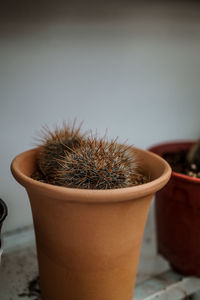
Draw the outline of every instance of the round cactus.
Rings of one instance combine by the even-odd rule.
[[[59,165],[57,159],[65,154],[65,152],[71,152],[75,148],[79,147],[80,143],[84,136],[80,133],[81,125],[76,128],[74,122],[72,127],[68,126],[64,123],[61,129],[57,127],[53,132],[46,126],[42,128],[41,135],[39,149],[37,156],[37,162],[39,170],[46,178],[47,181],[52,180],[55,172]]]
[[[133,148],[130,146],[119,144],[116,139],[109,142],[105,135],[102,139],[98,139],[97,134],[88,136],[80,133],[81,125],[77,128],[74,121],[72,128],[64,123],[61,129],[57,127],[53,132],[47,127],[43,127],[40,143],[37,155],[37,160],[38,170],[32,176],[33,179],[52,184],[67,187],[89,189],[111,189],[128,187],[145,183],[149,181],[147,177],[142,174],[139,170],[138,160]]]
[[[136,156],[130,146],[117,144],[116,140],[109,142],[105,141],[105,138],[98,140],[95,138],[88,138],[77,148],[65,153],[63,157],[57,160],[60,167],[55,172],[53,178],[53,183],[60,186],[88,189],[111,189],[127,187],[142,183],[138,176],[139,176]]]

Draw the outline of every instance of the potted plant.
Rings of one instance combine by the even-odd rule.
[[[0,263],[1,261],[1,256],[3,251],[2,247],[1,236],[1,231],[2,225],[7,215],[7,207],[5,203],[1,198],[0,201]]]
[[[105,138],[87,137],[80,134],[79,130],[66,128],[46,133],[42,144],[38,148],[27,151],[17,156],[12,162],[11,169],[16,180],[26,188],[30,200],[32,211],[36,237],[42,299],[49,300],[79,300],[131,300],[133,296],[136,274],[143,233],[151,200],[155,192],[164,186],[170,178],[171,170],[167,162],[158,156],[150,152],[117,143],[116,140],[109,142]],[[144,179],[150,176],[149,182],[142,184]],[[135,173],[140,163],[140,175]],[[55,148],[58,157],[54,159]]]
[[[184,274],[200,276],[200,177],[200,163],[200,142],[196,143],[193,141],[181,141],[177,142],[170,142],[157,145],[150,148],[149,150],[159,155],[167,160],[171,164],[173,172],[170,180],[164,188],[156,193],[155,202],[157,241],[158,252],[166,258],[174,269]]]

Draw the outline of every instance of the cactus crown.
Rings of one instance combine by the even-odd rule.
[[[136,158],[131,151],[129,146],[121,145],[116,142],[116,140],[109,142],[104,139],[98,140],[94,138],[89,138],[85,141],[82,141],[81,145],[69,153],[65,152],[65,155],[60,159],[58,159],[60,166],[55,175],[55,180],[58,185],[70,187],[78,187],[88,189],[110,189],[131,186],[132,184],[131,178],[137,167]]]
[[[37,163],[40,170],[43,175],[47,177],[47,179],[51,179],[54,175],[54,173],[58,167],[57,158],[62,156],[67,151],[69,152],[80,145],[80,141],[84,136],[80,133],[81,123],[76,129],[75,120],[71,127],[64,122],[62,128],[56,127],[54,131],[51,131],[48,126],[44,126],[41,131],[41,137],[38,139],[40,143],[39,146],[39,151],[37,157]]]
[[[67,187],[89,189],[110,189],[127,187],[148,182],[147,178],[139,172],[139,167],[136,155],[132,147],[127,145],[118,144],[117,139],[109,141],[105,136],[100,139],[96,136],[92,135],[88,136],[80,133],[81,125],[77,129],[74,122],[71,129],[65,123],[62,129],[56,128],[54,132],[51,132],[48,127],[43,128],[42,135],[42,143],[39,148],[37,158],[38,170],[37,174],[33,174],[33,178],[48,183]]]

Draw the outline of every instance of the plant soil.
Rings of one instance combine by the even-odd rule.
[[[187,159],[188,151],[185,151],[181,150],[183,151],[165,153],[163,156],[163,157],[170,165],[173,171],[179,173],[187,175],[191,177],[198,178],[200,178],[200,166],[194,163],[188,163]]]

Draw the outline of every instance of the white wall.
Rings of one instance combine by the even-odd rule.
[[[107,127],[109,136],[119,136],[122,141],[128,138],[129,142],[139,147],[145,148],[152,144],[165,140],[195,138],[200,135],[200,121],[199,117],[200,107],[200,22],[197,7],[167,5],[135,6],[129,2],[117,1],[118,5],[89,7],[85,7],[82,15],[82,8],[56,11],[51,7],[46,15],[44,9],[27,13],[19,15],[13,11],[9,19],[9,8],[6,8],[1,22],[0,35],[0,145],[1,152],[0,161],[0,196],[7,202],[9,209],[9,216],[4,227],[5,232],[32,223],[30,209],[26,194],[22,187],[17,184],[10,174],[9,166],[14,156],[27,149],[33,147],[34,137],[45,122],[50,125],[76,117],[80,120],[84,120],[84,129],[98,129],[102,135]]]

